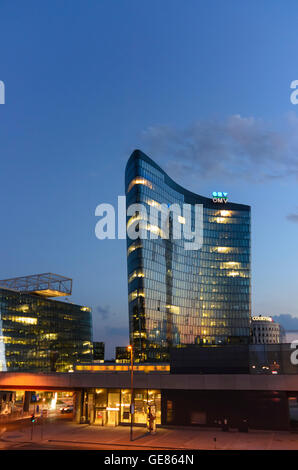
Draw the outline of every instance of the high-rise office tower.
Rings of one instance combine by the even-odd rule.
[[[135,232],[140,231],[140,238],[127,236],[127,254],[130,340],[134,347],[136,361],[168,361],[170,347],[179,347],[190,344],[233,344],[248,342],[250,322],[250,206],[228,202],[228,193],[214,192],[209,199],[193,193],[176,184],[156,163],[137,149],[132,154],[127,163],[125,175],[126,198],[128,213],[133,214],[127,217],[127,230],[134,226]],[[185,226],[190,223],[190,230],[195,233],[195,223],[200,235],[200,242],[192,249],[186,249],[186,243],[182,235],[180,240],[176,231]],[[158,223],[152,223],[152,219],[144,220],[143,206],[149,214],[153,207],[159,214]],[[142,204],[134,214],[131,204]],[[169,210],[165,221],[162,216],[168,206]]]

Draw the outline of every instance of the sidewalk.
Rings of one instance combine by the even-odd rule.
[[[31,440],[31,427],[11,432],[5,432],[1,437],[2,441],[11,442],[49,442],[53,444],[57,443],[82,444],[103,445],[108,449],[113,450],[113,446],[135,446],[156,449],[196,449],[207,450],[212,449],[231,450],[298,450],[298,435],[287,432],[257,431],[252,431],[248,433],[230,432],[223,432],[219,430],[209,430],[189,428],[159,428],[155,435],[147,434],[145,428],[134,428],[133,443],[129,437],[129,427],[119,427],[115,428],[84,425],[78,425],[71,422],[63,423],[46,423],[42,430],[42,425],[34,425],[32,441]]]

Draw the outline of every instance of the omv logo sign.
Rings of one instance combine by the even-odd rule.
[[[0,104],[5,104],[5,86],[4,82],[0,80]]]
[[[213,192],[212,194],[213,202],[216,203],[227,203],[228,199],[228,193],[226,192]]]

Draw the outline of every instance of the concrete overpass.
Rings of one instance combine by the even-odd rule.
[[[134,388],[144,389],[175,390],[213,390],[256,391],[271,391],[298,392],[298,375],[279,375],[219,374],[194,375],[162,373],[147,373],[136,372],[134,375]],[[76,390],[100,388],[130,388],[130,372],[104,372],[42,373],[4,372],[0,372],[0,390]]]
[[[160,425],[187,425],[200,424],[214,426],[218,419],[227,416],[232,426],[237,427],[240,421],[245,416],[253,429],[290,429],[292,404],[297,408],[298,400],[298,375],[234,374],[210,374],[206,375],[174,374],[167,372],[134,372],[134,389],[139,405],[136,409],[137,423],[146,422],[145,405],[149,403],[149,396],[153,396],[159,413]],[[78,423],[85,423],[107,425],[127,424],[129,419],[127,415],[129,404],[126,398],[130,392],[130,371],[96,372],[85,372],[69,373],[28,373],[0,372],[0,391],[8,391],[24,390],[24,411],[29,411],[31,396],[30,391],[74,391],[74,420]]]

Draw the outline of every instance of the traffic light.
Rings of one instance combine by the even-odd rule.
[[[34,414],[32,414],[31,417],[31,422],[34,423],[35,423],[36,419]]]

